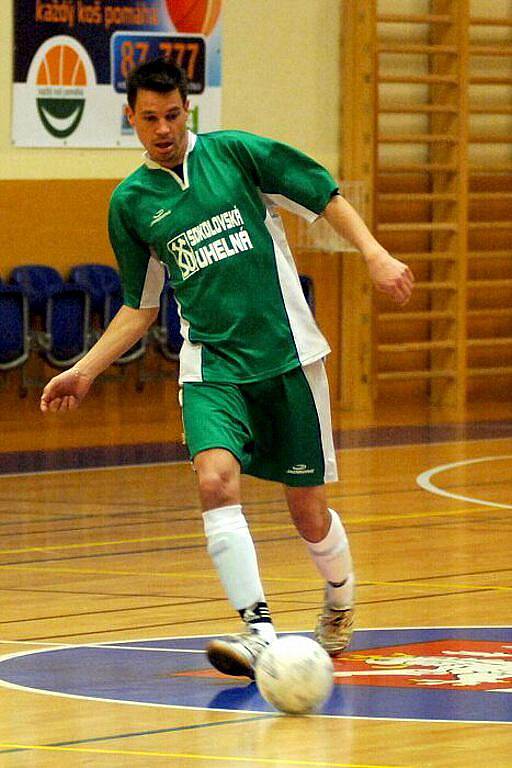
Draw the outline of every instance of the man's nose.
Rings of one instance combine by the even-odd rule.
[[[164,120],[160,120],[157,127],[157,132],[162,135],[168,134],[170,129],[168,123]]]

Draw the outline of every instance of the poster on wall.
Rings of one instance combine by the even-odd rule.
[[[186,70],[189,80],[191,112],[190,127],[195,131],[204,132],[220,128],[221,112],[221,0],[14,0],[14,70],[12,140],[17,147],[80,147],[85,148],[138,147],[138,141],[124,114],[127,75],[136,64],[157,56],[170,56]]]

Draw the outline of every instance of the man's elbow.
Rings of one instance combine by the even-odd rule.
[[[153,324],[156,320],[158,316],[159,312],[159,307],[152,307],[148,308],[144,308],[139,310],[141,314],[141,321],[143,325],[147,328]]]
[[[157,318],[159,311],[159,307],[137,308],[133,308],[125,304],[120,309],[118,314],[123,314],[128,319],[145,329],[149,327]]]
[[[339,193],[331,196],[331,197],[321,215],[328,220],[333,213],[339,209],[341,197]]]

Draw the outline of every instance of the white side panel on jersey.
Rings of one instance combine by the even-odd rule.
[[[323,360],[318,361],[302,368],[309,384],[315,404],[320,425],[321,439],[325,466],[324,477],[324,482],[334,482],[338,480],[337,465],[332,431],[332,427],[328,381]]]
[[[287,242],[282,222],[279,216],[270,214],[267,210],[265,225],[273,240],[277,271],[285,308],[300,362],[304,364],[310,363],[325,357],[330,351],[329,345],[317,326],[306,301],[300,282],[295,263]]]
[[[187,339],[185,339],[180,352],[180,366],[179,383],[188,382],[200,382],[203,380],[202,373],[202,344],[193,344]]]
[[[310,210],[305,207],[281,194],[273,194],[265,193],[261,196],[266,200],[270,200],[273,205],[286,209],[295,214],[300,216],[311,223],[315,222],[319,217],[319,214]]]
[[[165,267],[156,257],[151,256],[148,263],[145,281],[141,297],[139,308],[143,309],[159,307],[160,301],[160,297],[163,287],[165,279]]]
[[[180,362],[179,369],[179,383],[188,382],[200,382],[203,380],[202,373],[202,344],[192,343],[189,338],[190,328],[189,322],[183,318],[179,301],[176,299],[177,308],[180,319],[180,332],[184,340],[179,357]]]

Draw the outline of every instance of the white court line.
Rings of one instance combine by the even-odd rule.
[[[33,652],[43,652],[45,648],[49,651],[60,649],[87,648],[85,647],[105,649],[115,648],[114,641],[102,641],[98,643],[55,643],[48,641],[40,641],[5,639],[0,639],[0,644],[13,645],[42,646],[42,649]],[[377,627],[358,627],[355,632],[370,632],[442,629],[507,629],[511,628],[511,624],[499,625],[491,625],[487,624],[481,625],[470,624],[454,625],[445,626],[403,626]],[[180,636],[166,636],[140,638],[131,642],[159,642],[168,640],[181,641],[218,637],[232,636],[233,632],[223,633],[213,633],[209,633]],[[297,630],[278,631],[278,635],[293,634],[312,634],[311,630]],[[198,652],[193,649],[189,649],[189,652]],[[139,650],[138,646],[133,646],[134,649]],[[179,650],[186,653],[185,649]],[[154,650],[149,648],[146,650]]]
[[[431,478],[440,473],[455,468],[481,463],[493,461],[508,460],[512,459],[512,455],[503,455],[498,456],[489,456],[464,460],[435,467],[420,474],[416,479],[417,484],[425,490],[433,494],[457,500],[490,507],[504,509],[512,509],[512,505],[483,500],[450,492],[435,485],[431,482]]]
[[[129,650],[150,652],[171,653],[185,653],[192,654],[205,652],[200,649],[166,648],[156,648],[144,646],[135,646],[108,644],[110,645],[94,644],[74,644],[65,645],[54,643],[37,642],[27,641],[22,641],[0,640],[0,644],[7,645],[34,645],[42,647],[49,651],[62,650],[67,650],[75,648],[93,648],[105,650]],[[42,652],[37,650],[33,652]],[[4,657],[0,657],[1,661]]]
[[[262,710],[238,709],[184,705],[180,704],[166,704],[125,700],[64,693],[11,683],[0,678],[0,686],[9,689],[49,696],[81,700],[155,708],[198,711],[207,712],[211,711],[255,714],[261,712],[270,716],[283,717],[287,716],[278,712],[270,712],[266,713]],[[315,714],[309,716],[324,719],[331,719],[402,722],[419,722],[425,724],[435,722],[451,724],[457,723],[480,724],[488,726],[497,725],[510,725],[510,721],[499,721],[485,720],[481,721],[469,720],[410,718],[356,716],[350,715],[331,715]],[[373,632],[398,630],[465,629],[508,629],[510,625],[454,625],[449,627],[406,627],[368,628],[355,631]],[[222,636],[209,634],[181,637],[143,638],[139,642],[147,642],[151,640],[184,640],[217,636]],[[56,649],[52,648],[39,649],[12,654],[9,658],[48,652]],[[64,649],[71,648],[89,647],[87,644],[59,646]],[[287,634],[300,633],[299,629],[278,634]],[[35,644],[35,641],[17,641],[21,643]],[[103,647],[102,643],[90,647]],[[0,661],[7,660],[4,656]],[[0,641],[5,643],[14,641]]]

